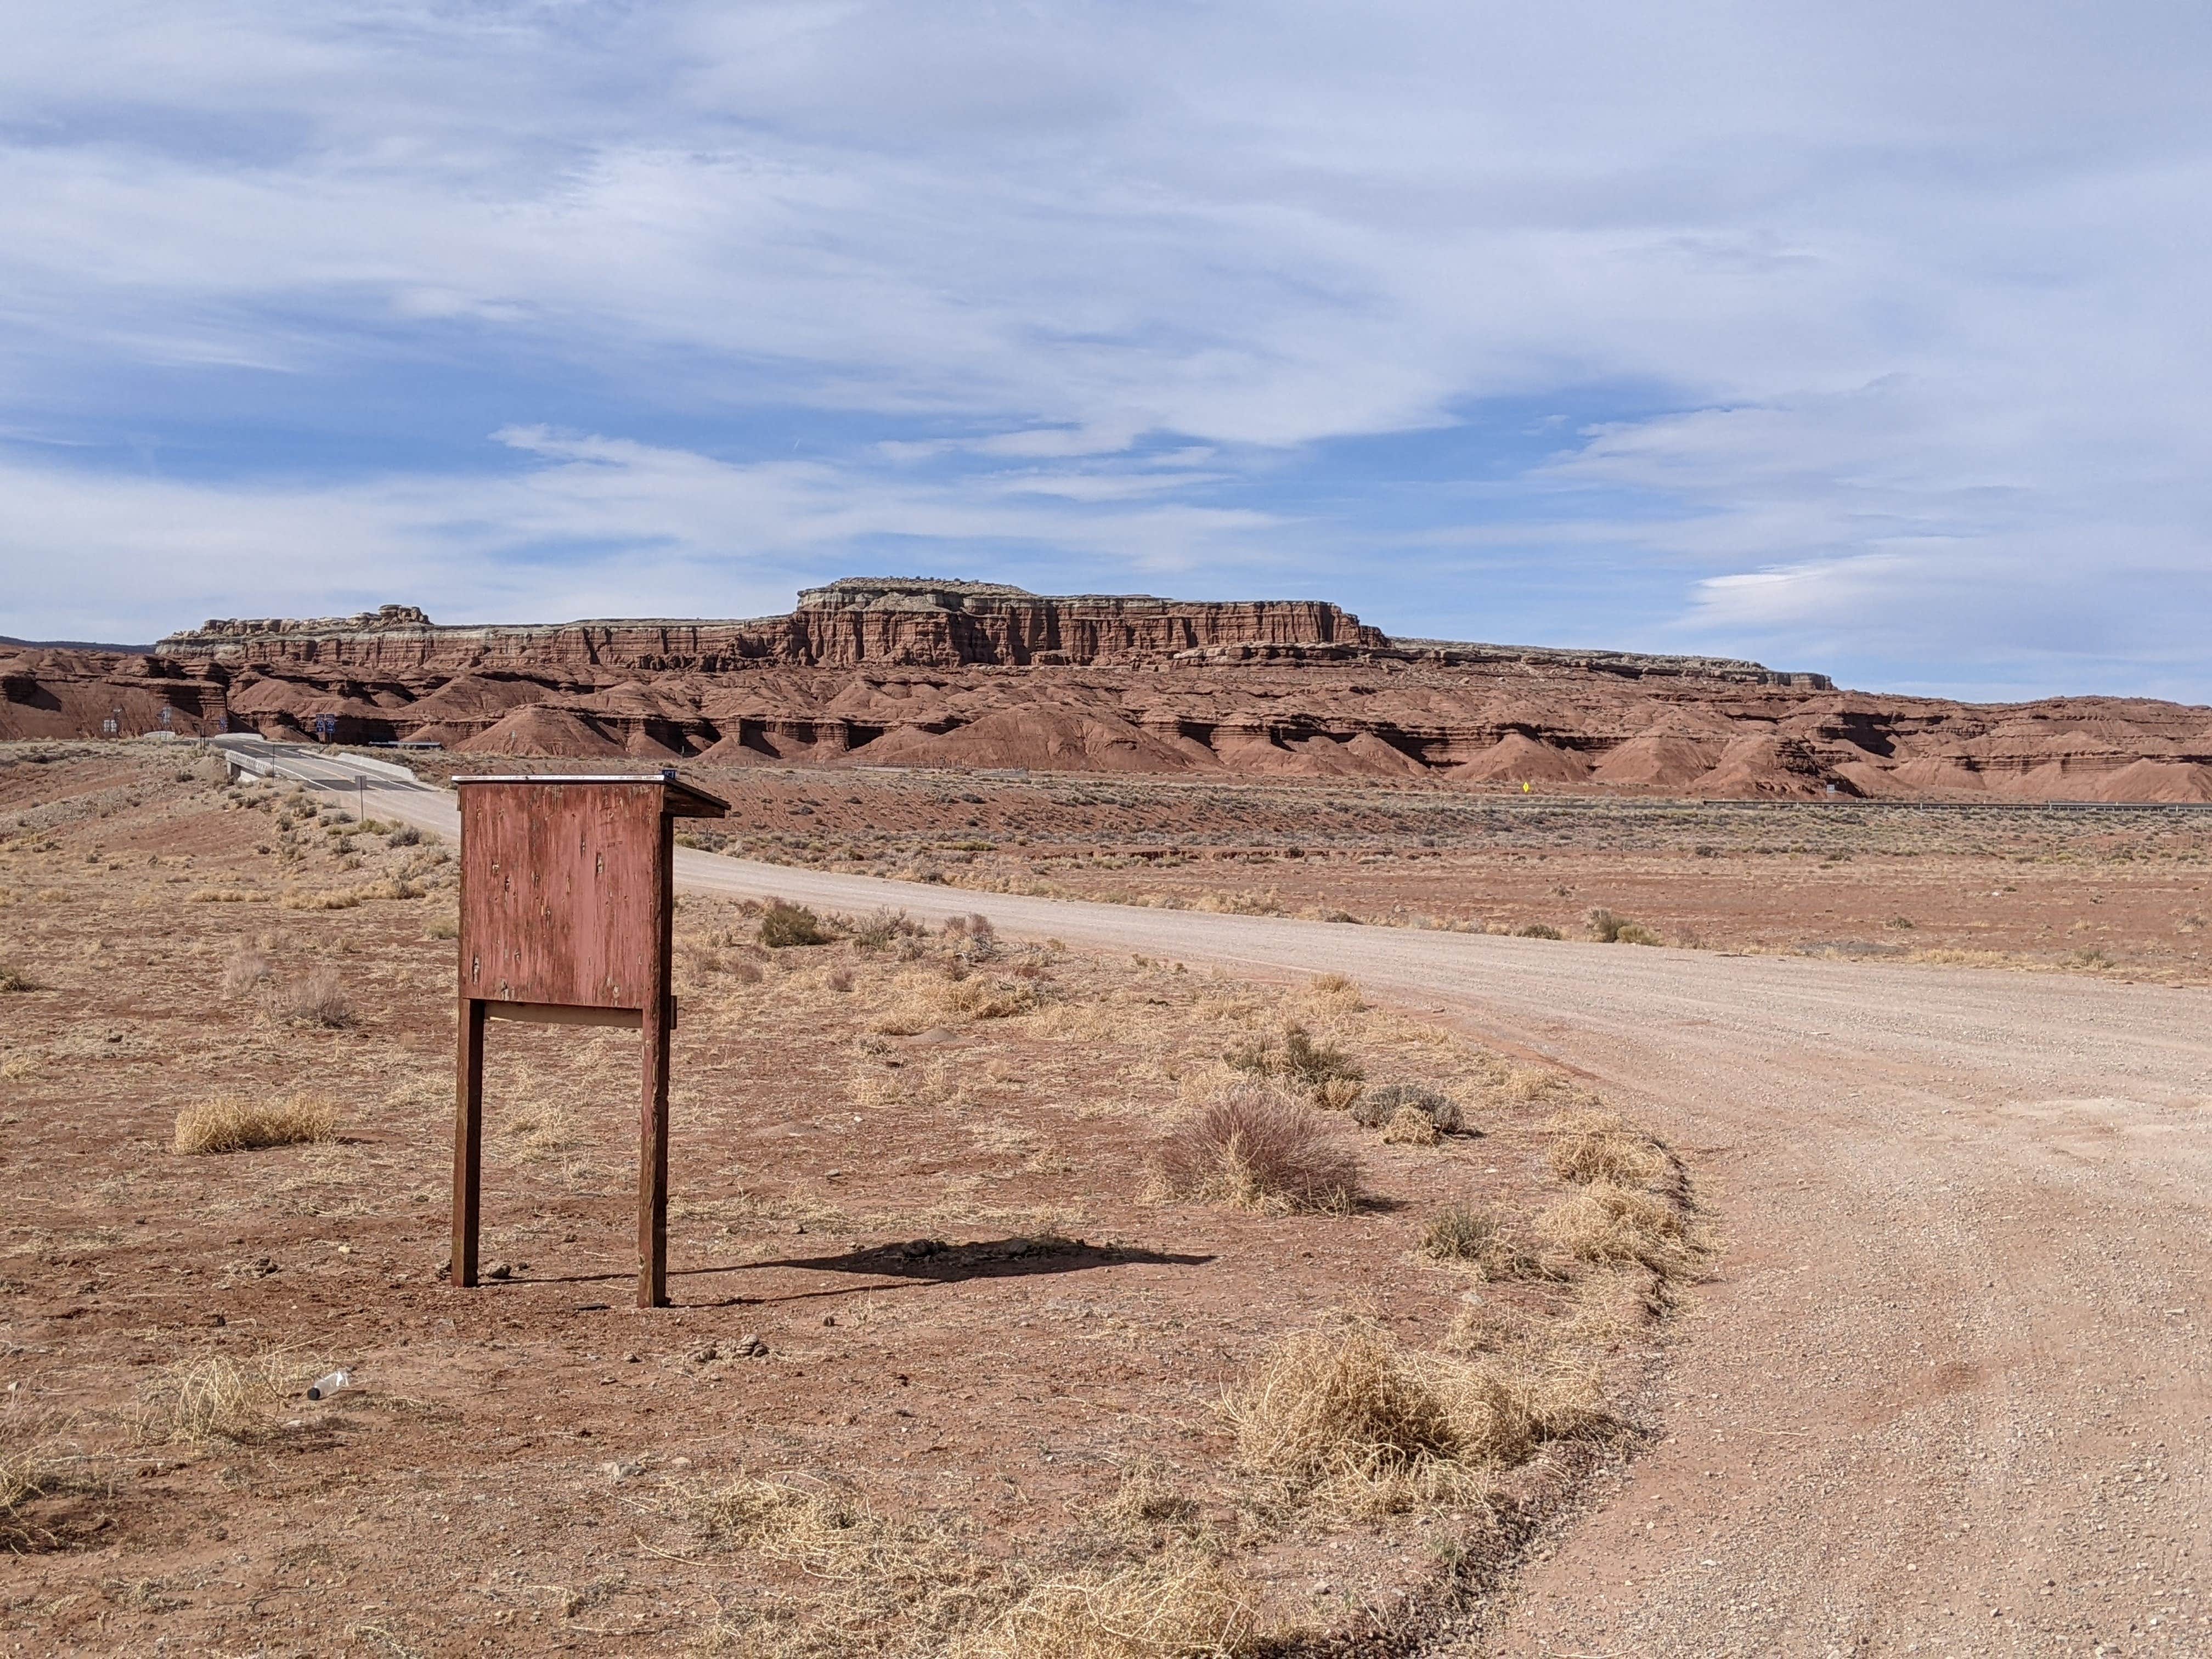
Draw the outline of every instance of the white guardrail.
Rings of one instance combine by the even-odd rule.
[[[224,756],[234,775],[246,774],[263,778],[284,777],[320,791],[342,792],[352,789],[357,795],[362,783],[369,780],[419,788],[423,787],[416,774],[401,765],[340,750],[304,750],[286,753],[295,746],[270,743],[265,739],[230,736],[209,739]],[[330,773],[342,769],[356,775],[333,777]],[[310,763],[326,770],[310,770]]]

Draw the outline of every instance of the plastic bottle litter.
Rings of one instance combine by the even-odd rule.
[[[329,1373],[319,1379],[307,1389],[307,1398],[311,1401],[322,1400],[349,1385],[351,1377],[349,1370],[340,1369]]]

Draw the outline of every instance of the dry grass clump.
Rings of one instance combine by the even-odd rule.
[[[1431,1259],[1476,1267],[1486,1279],[1498,1279],[1559,1277],[1557,1272],[1547,1270],[1535,1256],[1516,1243],[1495,1214],[1472,1206],[1459,1203],[1437,1213],[1425,1233],[1420,1248]]]
[[[312,1378],[325,1369],[320,1362],[273,1351],[247,1358],[215,1352],[179,1361],[163,1369],[140,1388],[134,1425],[140,1441],[204,1444],[216,1441],[248,1442],[264,1437],[273,1426],[272,1421]]]
[[[1189,1536],[1199,1528],[1200,1506],[1154,1465],[1142,1465],[1125,1471],[1117,1494],[1100,1508],[1100,1516],[1132,1540],[1151,1547],[1158,1542],[1163,1534]]]
[[[826,1656],[852,1653],[942,1652],[975,1627],[977,1602],[989,1591],[990,1568],[973,1551],[959,1547],[955,1531],[918,1521],[896,1526],[838,1493],[749,1476],[697,1498],[694,1511],[710,1544],[747,1551],[768,1562],[790,1568],[818,1589],[802,1602],[778,1595],[757,1608],[726,1609],[714,1645],[746,1654]]]
[[[336,1109],[331,1101],[301,1091],[281,1102],[258,1101],[235,1096],[218,1096],[180,1109],[175,1122],[173,1146],[178,1155],[212,1154],[295,1144],[329,1141],[336,1137]]]
[[[957,1020],[981,1021],[1016,1017],[1033,1012],[1044,1005],[1044,996],[1036,981],[1010,976],[965,975],[949,980],[940,974],[915,970],[902,973],[894,983],[889,1004],[872,1020],[870,1029],[878,1035],[910,1036]]]
[[[1697,1253],[1680,1209],[1663,1198],[1599,1178],[1547,1212],[1537,1225],[1552,1243],[1582,1261],[1610,1265],[1638,1264],[1665,1279],[1680,1276],[1692,1266]]]
[[[1378,1329],[1354,1325],[1295,1334],[1279,1346],[1221,1407],[1236,1433],[1240,1462],[1301,1492],[1318,1491],[1354,1509],[1385,1512],[1423,1503],[1464,1501],[1481,1496],[1485,1474],[1523,1460],[1542,1441],[1588,1431],[1604,1419],[1595,1410],[1590,1378],[1553,1375],[1519,1376],[1408,1351]]]
[[[840,1493],[783,1480],[749,1477],[699,1497],[694,1509],[710,1544],[743,1551],[799,1573],[807,1589],[796,1598],[772,1589],[757,1601],[724,1607],[712,1648],[760,1656],[945,1655],[962,1659],[1229,1659],[1256,1651],[1262,1634],[1256,1596],[1249,1583],[1188,1545],[1170,1548],[1139,1564],[1030,1583],[1019,1564],[990,1560],[960,1540],[957,1529],[921,1520],[893,1524]]]
[[[1370,1006],[1355,981],[1342,974],[1321,974],[1308,981],[1300,994],[1299,1001],[1318,1017],[1346,1018],[1366,1011]]]
[[[1261,1651],[1266,1640],[1254,1585],[1217,1559],[1182,1549],[1115,1570],[1039,1583],[976,1635],[951,1650],[961,1659],[1229,1659]]]
[[[500,1141],[504,1154],[517,1163],[535,1163],[554,1159],[576,1146],[582,1137],[574,1115],[558,1100],[526,1090],[516,1105],[501,1115]]]
[[[258,989],[272,977],[273,970],[267,957],[256,948],[241,945],[235,948],[225,962],[221,978],[221,988],[225,997],[234,1000]]]
[[[1443,1139],[1434,1119],[1413,1106],[1400,1107],[1382,1127],[1382,1139],[1385,1144],[1415,1146],[1435,1146]]]
[[[1563,1179],[1580,1182],[1606,1182],[1634,1188],[1656,1179],[1668,1169],[1668,1158],[1656,1144],[1614,1115],[1594,1112],[1571,1112],[1555,1118],[1549,1126],[1557,1134],[1548,1155],[1553,1171]]]
[[[812,946],[826,944],[830,940],[817,915],[811,909],[781,900],[771,900],[763,912],[759,925],[759,942],[771,949]]]
[[[188,896],[188,902],[197,903],[234,903],[259,902],[266,899],[268,895],[247,890],[231,888],[201,887]]]
[[[943,994],[944,1003],[951,1010],[975,1020],[1008,1018],[1032,1012],[1039,1004],[1038,990],[1033,981],[977,977],[951,983]]]
[[[1336,1133],[1329,1121],[1311,1109],[1262,1083],[1239,1083],[1228,1087],[1164,1139],[1155,1157],[1158,1186],[1170,1197],[1213,1199],[1261,1213],[1348,1211],[1357,1198],[1360,1170],[1357,1152]]]
[[[352,1022],[352,1011],[342,979],[336,969],[325,967],[315,969],[286,983],[270,999],[272,1011],[287,1021],[331,1029],[343,1028]]]
[[[25,970],[9,964],[0,964],[0,994],[26,993],[43,988],[36,980]]]
[[[325,911],[356,908],[363,902],[364,895],[360,889],[344,889],[313,892],[293,891],[284,894],[280,902],[283,908],[301,911]]]
[[[1514,937],[1558,940],[1565,937],[1559,928],[1543,923],[1529,923],[1515,931]]]
[[[27,1419],[25,1413],[12,1412],[0,1422],[0,1553],[21,1553],[50,1547],[58,1541],[51,1532],[37,1524],[28,1509],[38,1498],[69,1489],[79,1478],[76,1471],[83,1459],[70,1453],[54,1431],[52,1418]]]

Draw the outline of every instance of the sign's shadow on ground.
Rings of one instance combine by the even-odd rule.
[[[834,1285],[776,1294],[744,1294],[684,1301],[679,1305],[698,1307],[765,1304],[963,1282],[978,1279],[1024,1277],[1082,1272],[1119,1266],[1201,1267],[1217,1259],[1212,1255],[1174,1253],[1059,1238],[1015,1237],[955,1243],[936,1239],[919,1239],[829,1255],[713,1264],[671,1269],[671,1279],[777,1270],[862,1275],[870,1282]],[[625,1276],[608,1273],[540,1282],[581,1282]]]

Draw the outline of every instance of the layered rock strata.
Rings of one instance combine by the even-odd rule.
[[[0,737],[231,729],[361,742],[417,741],[476,752],[866,765],[1279,775],[1712,796],[2212,800],[2212,710],[2142,700],[2072,698],[1995,708],[1836,690],[1824,677],[1730,660],[1391,639],[1321,602],[1198,603],[1130,596],[1045,597],[988,584],[871,579],[807,591],[789,616],[742,621],[605,621],[549,626],[439,627],[413,606],[311,622],[217,621],[162,641],[152,656],[0,648]]]

